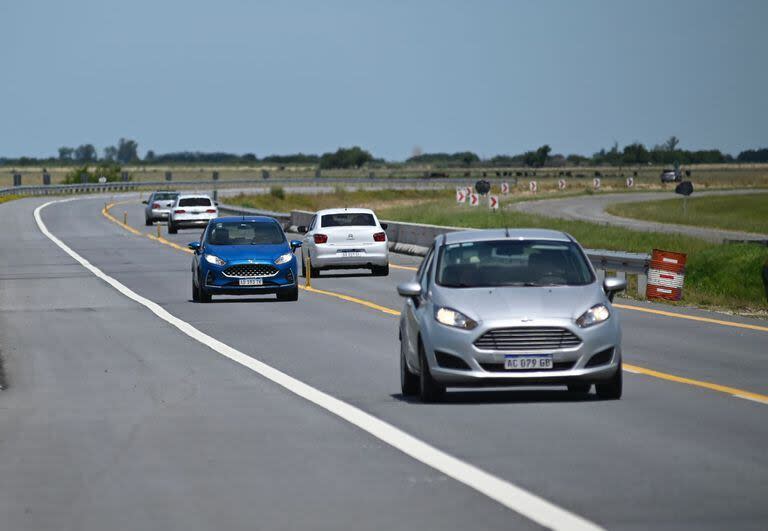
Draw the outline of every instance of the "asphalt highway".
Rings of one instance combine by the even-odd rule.
[[[418,259],[394,255],[390,277],[378,278],[361,271],[323,274],[296,302],[274,302],[273,297],[217,298],[209,305],[191,303],[189,255],[181,249],[200,234],[192,229],[155,240],[156,228],[144,227],[142,208],[134,195],[110,210],[116,219],[127,213],[132,232],[103,216],[104,197],[49,204],[39,212],[41,222],[65,247],[126,289],[119,292],[42,233],[32,214],[46,199],[24,199],[0,205],[5,230],[0,235],[0,350],[7,388],[0,392],[0,528],[12,530],[397,529],[539,529],[544,521],[561,530],[578,521],[610,529],[765,529],[768,525],[768,453],[764,450],[768,431],[768,322],[620,300],[627,371],[623,400],[604,402],[572,395],[561,389],[466,390],[449,393],[446,403],[424,405],[399,395],[396,284],[411,278]],[[465,464],[499,480],[474,483],[455,471]],[[338,401],[326,407],[295,390],[303,384]],[[263,375],[274,368],[299,382],[283,384]],[[407,435],[430,446],[423,458],[417,458]],[[199,332],[197,339],[162,317],[167,314]],[[211,338],[244,355],[245,360],[222,355],[223,348],[204,338]],[[346,403],[366,415],[358,421],[341,412]],[[156,312],[124,294],[129,290],[158,307]],[[483,483],[515,495],[506,503]],[[576,519],[549,518],[560,509]],[[386,422],[377,436],[371,419]],[[525,492],[540,498],[544,504],[531,503]]]

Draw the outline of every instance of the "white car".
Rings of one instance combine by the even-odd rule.
[[[205,228],[210,220],[218,217],[218,211],[217,204],[209,196],[204,194],[182,193],[177,197],[176,201],[170,211],[168,222],[168,232],[171,234],[176,234],[179,228],[189,228],[198,227]]]
[[[171,207],[173,206],[179,193],[171,191],[154,191],[147,200],[141,202],[146,205],[145,210],[145,225],[150,226],[156,221],[164,221],[168,219]]]
[[[298,231],[304,233],[302,251],[302,275],[307,276],[307,264],[305,260],[309,258],[309,274],[313,277],[317,277],[320,270],[337,269],[352,269],[369,268],[375,276],[385,276],[389,275],[388,246],[386,231],[386,224],[382,225],[372,210],[357,208],[341,208],[317,211],[309,226],[298,227]]]

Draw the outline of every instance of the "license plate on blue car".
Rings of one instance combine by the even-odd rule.
[[[239,279],[239,285],[242,286],[259,286],[263,285],[263,279],[259,278],[251,278],[247,279]]]
[[[529,370],[534,369],[545,370],[553,368],[553,360],[551,355],[506,355],[504,365],[506,370]]]

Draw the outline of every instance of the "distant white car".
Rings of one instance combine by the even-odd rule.
[[[150,226],[156,221],[164,221],[168,219],[171,207],[173,206],[179,193],[172,191],[156,191],[151,193],[148,199],[142,202],[145,206],[145,225]]]
[[[218,210],[217,205],[208,195],[200,194],[182,193],[177,198],[170,210],[168,221],[168,232],[171,234],[176,234],[179,228],[189,228],[198,227],[205,228],[210,220],[218,217]]]
[[[317,277],[320,270],[337,269],[352,269],[369,268],[375,276],[385,276],[389,275],[389,268],[386,224],[382,225],[372,210],[357,208],[341,208],[317,211],[309,226],[298,228],[299,232],[304,233],[302,251],[302,276],[308,275],[305,258],[309,258],[309,274],[313,277]]]

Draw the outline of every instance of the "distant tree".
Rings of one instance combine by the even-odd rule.
[[[246,153],[241,157],[243,162],[251,163],[255,163],[259,161],[255,154],[251,153]]]
[[[449,154],[444,152],[432,153],[423,153],[410,157],[407,162],[413,164],[429,164],[443,166],[470,166],[480,162],[480,157],[475,153],[467,151]]]
[[[296,153],[298,154],[278,155],[270,155],[263,158],[262,161],[267,163],[278,164],[315,164],[319,162],[320,157],[314,154],[310,154]]]
[[[131,163],[139,160],[138,153],[138,143],[133,140],[121,138],[118,143],[116,155],[116,160],[121,163]]]
[[[74,149],[70,147],[59,147],[58,150],[58,156],[59,160],[64,161],[68,161],[72,159],[74,153]]]
[[[565,158],[568,163],[576,166],[589,164],[591,161],[589,157],[584,156],[577,154],[570,154]]]
[[[152,150],[148,150],[145,155],[144,160],[146,162],[152,162],[155,160],[156,156],[155,152]]]
[[[358,168],[374,160],[373,156],[367,151],[357,146],[350,148],[340,148],[334,153],[324,153],[319,160],[320,168],[326,169],[339,168]]]
[[[675,136],[671,136],[663,145],[666,151],[672,152],[676,151],[677,147],[679,144],[680,140]]]
[[[763,148],[761,149],[751,150],[747,150],[743,151],[738,155],[736,159],[738,162],[749,163],[755,163],[768,162],[768,148]]]
[[[84,144],[76,148],[74,152],[74,160],[81,162],[92,162],[97,160],[97,152],[95,147],[91,144]]]
[[[117,148],[113,146],[109,146],[105,148],[104,149],[104,159],[107,161],[112,161],[116,160],[117,154]]]
[[[533,151],[527,151],[522,156],[523,163],[527,166],[532,167],[543,167],[546,163],[552,148],[546,144]]]
[[[646,164],[650,159],[650,154],[644,145],[638,142],[631,144],[624,147],[621,160],[625,164]]]

